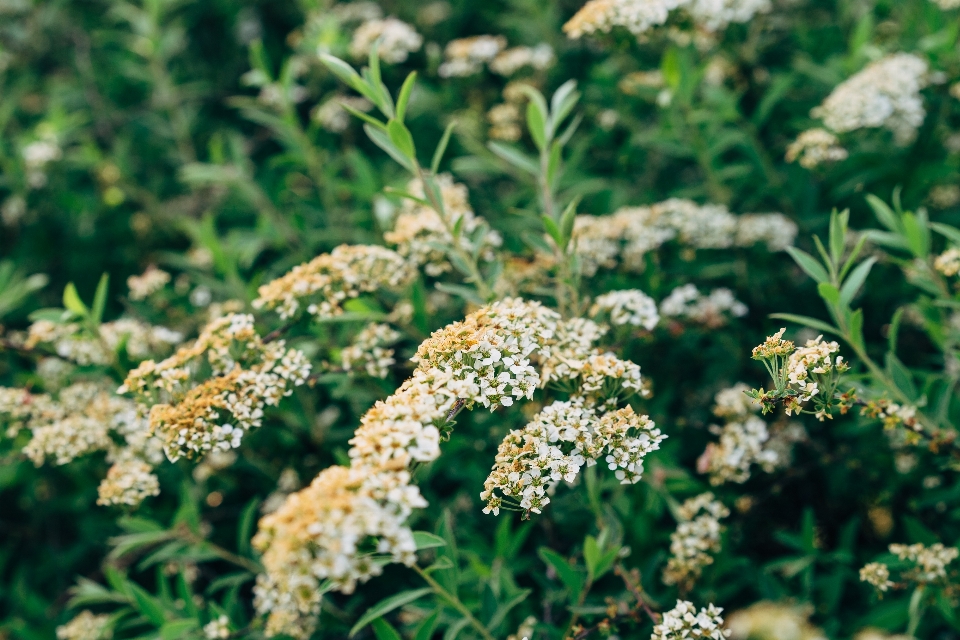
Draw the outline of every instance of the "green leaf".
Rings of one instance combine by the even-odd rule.
[[[851,272],[850,276],[844,283],[840,291],[840,300],[843,306],[848,306],[857,294],[864,283],[877,259],[876,257],[871,256],[859,265]]]
[[[417,71],[412,71],[405,80],[398,95],[396,109],[396,119],[401,122],[404,120],[408,103],[414,86],[416,82],[417,75]]]
[[[952,241],[952,242],[960,246],[960,230],[955,227],[941,223],[933,222],[929,224],[931,228]]]
[[[105,272],[101,277],[96,290],[93,303],[92,314],[92,319],[95,324],[99,325],[102,320],[107,300],[108,287],[109,283],[109,275]]]
[[[562,84],[554,93],[551,99],[551,112],[550,116],[555,130],[569,114],[575,106],[579,100],[580,94],[576,90],[576,81],[571,79]]]
[[[563,240],[560,228],[554,220],[548,216],[544,215],[541,218],[545,230],[559,247],[563,247]]]
[[[417,550],[446,546],[446,541],[440,536],[424,531],[414,531],[413,535]]]
[[[78,316],[86,317],[89,313],[87,308],[80,298],[74,283],[70,282],[65,287],[62,300],[65,308]]]
[[[529,588],[522,590],[506,602],[499,604],[493,614],[490,618],[486,625],[489,629],[494,630],[504,621],[508,613],[515,607],[522,602],[527,599],[532,592]]]
[[[129,586],[134,599],[133,606],[153,624],[157,626],[163,625],[166,620],[166,612],[159,600],[135,583],[130,582]]]
[[[872,194],[867,194],[866,199],[868,204],[881,224],[894,233],[903,233],[897,216],[894,212],[883,200]]]
[[[386,125],[380,121],[366,113],[355,108],[346,103],[342,102],[341,101],[340,106],[349,113],[376,128],[383,131],[387,130]]]
[[[912,401],[916,399],[918,395],[917,388],[913,381],[913,376],[907,367],[898,359],[894,353],[888,352],[886,355],[886,368],[888,373],[896,386],[908,399]]]
[[[319,56],[320,61],[342,81],[349,86],[376,102],[364,81],[354,68],[346,62],[330,54],[322,53]]]
[[[237,548],[240,555],[248,555],[250,551],[251,532],[257,519],[258,509],[261,503],[260,498],[253,498],[247,504],[241,513],[237,531]]]
[[[928,227],[919,220],[917,216],[911,213],[905,213],[902,217],[904,232],[909,248],[916,258],[926,259],[929,253],[930,240]]]
[[[408,158],[412,161],[415,161],[415,148],[413,139],[411,133],[403,123],[397,119],[391,119],[387,125],[387,132],[392,143]]]
[[[364,130],[370,139],[402,166],[412,173],[416,171],[408,156],[403,153],[393,142],[391,138],[384,132],[375,128],[368,124],[364,124]]]
[[[365,613],[350,630],[349,637],[353,637],[357,633],[366,626],[375,620],[400,607],[410,603],[432,592],[432,588],[422,588],[420,589],[404,591],[381,601],[369,609]]]
[[[443,640],[456,640],[460,633],[465,628],[471,623],[468,618],[461,618],[448,627],[443,636]]]
[[[435,611],[422,622],[416,633],[414,640],[431,640],[439,622],[440,610]]]
[[[826,269],[811,255],[801,250],[794,247],[786,247],[788,253],[801,268],[812,278],[818,283],[828,282],[830,277]]]
[[[830,222],[829,236],[830,254],[833,265],[839,265],[844,252],[847,223],[849,216],[849,211],[845,211],[839,214],[834,211],[831,215]]]
[[[541,559],[555,570],[559,579],[570,592],[571,596],[571,601],[575,602],[579,600],[579,597],[584,585],[584,580],[582,575],[576,568],[571,566],[565,558],[556,552],[546,547],[541,547],[538,552]]]
[[[513,166],[531,175],[535,176],[539,174],[539,165],[533,160],[520,151],[512,147],[502,143],[491,141],[487,146],[494,154]]]
[[[547,143],[546,116],[541,110],[537,103],[531,100],[527,105],[526,114],[526,119],[529,132],[537,148],[543,151]]]
[[[565,250],[572,237],[576,217],[577,207],[582,197],[578,196],[567,205],[561,216],[560,223],[561,248]]]
[[[390,624],[381,618],[378,618],[372,622],[373,630],[377,640],[402,640],[402,637],[398,631]]]
[[[863,349],[864,344],[862,332],[863,324],[863,312],[861,308],[852,313],[849,319],[849,329],[851,342],[860,349]]]
[[[160,637],[164,640],[179,640],[188,636],[189,632],[199,627],[198,621],[193,619],[181,619],[167,622],[159,629]]]
[[[905,309],[905,307],[900,306],[894,313],[891,320],[888,331],[888,350],[892,353],[896,353],[899,329]]]
[[[436,174],[450,140],[453,129],[454,130],[456,123],[455,121],[451,121],[447,126],[435,150],[430,167],[431,173]]]
[[[840,293],[835,286],[827,282],[823,282],[818,285],[818,291],[821,297],[831,306],[835,307],[839,306],[840,298]]]
[[[823,321],[805,316],[793,314],[778,313],[769,315],[770,318],[784,320],[813,328],[825,332],[839,335],[839,330]]]

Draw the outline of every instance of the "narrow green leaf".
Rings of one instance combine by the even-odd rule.
[[[560,221],[561,248],[565,250],[571,239],[573,234],[577,208],[581,198],[578,196],[568,204],[561,216]]]
[[[531,175],[535,176],[539,174],[539,164],[520,151],[512,147],[502,143],[492,141],[488,143],[488,147],[493,153],[513,166]]]
[[[843,306],[849,306],[853,299],[857,294],[864,283],[877,259],[876,257],[872,256],[858,265],[851,273],[849,278],[845,281],[840,291],[840,301]]]
[[[412,71],[405,80],[398,95],[396,109],[396,119],[402,123],[405,117],[407,106],[414,86],[415,86],[417,75],[417,71]]]
[[[109,273],[104,273],[101,277],[96,290],[93,302],[91,317],[96,326],[100,324],[102,320],[107,300],[109,281]]]
[[[391,119],[387,125],[387,131],[390,139],[397,148],[408,158],[413,162],[415,159],[415,148],[413,139],[411,133],[403,123],[397,119]]]
[[[576,81],[571,79],[562,84],[554,93],[551,99],[551,118],[553,126],[556,129],[570,113],[579,100],[580,94],[576,90]]]
[[[913,375],[909,370],[892,352],[888,352],[885,359],[887,371],[897,388],[911,401],[916,399],[918,395],[917,388],[913,380]]]
[[[355,108],[346,103],[342,102],[339,104],[345,111],[382,131],[386,131],[387,129],[386,125],[380,121],[366,113]]]
[[[931,228],[952,241],[952,242],[960,246],[960,229],[946,224],[935,222],[930,223]]]
[[[894,313],[891,320],[888,331],[888,351],[895,354],[897,349],[898,335],[901,322],[905,309],[905,307],[899,307]]]
[[[372,627],[377,640],[402,640],[402,637],[398,631],[390,624],[381,618],[378,618],[372,621]]]
[[[839,330],[823,321],[805,316],[793,314],[778,313],[769,315],[770,318],[784,320],[807,326],[826,333],[836,334],[840,334]]]
[[[409,158],[399,149],[395,145],[387,134],[367,124],[364,127],[365,132],[372,141],[389,155],[402,166],[412,173],[415,169]]]
[[[818,283],[828,282],[830,279],[828,272],[813,256],[795,247],[786,247],[788,253],[801,268],[812,278]]]
[[[849,319],[849,329],[851,342],[859,348],[863,349],[864,344],[862,332],[863,324],[863,312],[861,308],[852,313]]]
[[[872,194],[867,194],[866,199],[868,204],[881,224],[894,233],[901,233],[902,231],[897,215],[894,212],[883,200]]]
[[[461,632],[471,623],[468,618],[461,618],[448,627],[443,636],[443,640],[456,640]]]
[[[86,306],[81,300],[74,284],[70,282],[65,287],[62,300],[65,308],[78,316],[88,316],[88,310]]]
[[[596,569],[601,557],[602,553],[601,549],[595,537],[589,535],[585,538],[583,550],[584,561],[587,569],[588,579],[592,583],[596,577]]]
[[[540,217],[546,231],[558,246],[562,248],[563,244],[562,234],[560,229],[556,222],[548,216],[544,215]]]
[[[417,550],[421,550],[426,549],[445,546],[446,542],[442,537],[425,531],[414,531],[413,535]]]
[[[541,547],[538,553],[542,560],[553,568],[556,572],[558,577],[571,594],[571,601],[575,602],[578,600],[584,584],[583,577],[580,572],[569,564],[565,558],[556,552],[546,547]]]
[[[539,106],[534,101],[530,101],[527,106],[526,113],[526,119],[529,132],[537,148],[543,151],[547,143],[546,118],[545,114],[541,111]]]
[[[370,623],[395,609],[410,603],[432,592],[429,587],[401,592],[381,601],[369,609],[365,613],[350,630],[349,637],[352,637]]]
[[[237,548],[239,553],[244,556],[250,553],[251,532],[255,523],[257,518],[258,508],[261,502],[259,498],[253,498],[247,504],[241,513],[237,531]]]
[[[133,596],[133,603],[135,608],[154,625],[159,626],[165,622],[166,618],[165,611],[159,600],[138,585],[131,582],[129,587]]]
[[[414,640],[431,640],[439,622],[440,610],[435,611],[422,622],[415,635]]]
[[[848,272],[855,262],[867,240],[866,234],[861,234],[857,242],[838,275],[838,279],[842,281],[845,279]]]
[[[830,222],[829,235],[830,257],[834,265],[839,265],[844,251],[846,230],[845,219],[849,216],[849,212],[845,211],[839,215],[835,210],[831,215]]]
[[[918,258],[925,260],[929,253],[929,232],[925,225],[921,223],[917,216],[911,213],[905,213],[902,217],[904,232],[910,251]]]
[[[447,126],[435,150],[430,167],[431,173],[436,174],[450,140],[453,129],[454,130],[456,123],[455,121],[451,121]]]

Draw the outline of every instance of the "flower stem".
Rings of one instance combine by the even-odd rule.
[[[473,616],[463,603],[459,599],[456,595],[452,594],[445,589],[431,576],[417,565],[413,565],[413,569],[424,579],[438,597],[445,601],[458,611],[477,631],[485,640],[495,640],[493,636],[481,622]]]

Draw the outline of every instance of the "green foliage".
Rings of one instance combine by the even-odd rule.
[[[331,464],[349,465],[350,439],[366,410],[395,391],[414,369],[409,360],[427,336],[481,306],[513,294],[542,301],[566,318],[610,319],[593,305],[602,293],[638,288],[660,303],[681,285],[728,290],[750,309],[745,317],[663,317],[655,330],[612,323],[602,348],[639,364],[653,395],[620,400],[653,419],[669,439],[647,458],[641,482],[621,485],[602,458],[569,485],[559,481],[543,514],[484,514],[479,497],[502,440],[543,408],[545,391],[510,408],[454,412],[440,429],[442,456],[412,470],[428,506],[411,515],[416,565],[382,564],[383,574],[344,594],[325,582],[316,638],[528,638],[648,637],[656,619],[679,598],[736,611],[767,600],[836,638],[851,638],[867,627],[926,639],[960,634],[960,561],[940,579],[917,579],[914,564],[887,551],[890,543],[960,545],[960,292],[942,257],[960,244],[960,21],[932,0],[774,2],[771,11],[706,36],[682,13],[639,40],[624,29],[571,41],[561,30],[581,2],[382,2],[383,13],[411,23],[425,41],[400,62],[390,62],[386,37],[359,55],[350,44],[359,23],[326,1],[170,0],[0,1],[0,390],[24,390],[33,400],[83,382],[113,393],[142,361],[170,355],[171,344],[140,346],[133,334],[111,333],[121,317],[195,338],[208,321],[229,312],[255,313],[259,336],[302,351],[314,366],[307,384],[296,387],[229,453],[154,465],[161,492],[138,505],[95,505],[121,437],[66,464],[36,463],[24,453],[35,434],[0,400],[0,638],[48,638],[83,609],[102,615],[114,638],[263,638],[265,622],[253,605],[257,576],[265,572],[257,522]],[[343,303],[344,314],[316,319],[303,307],[289,319],[253,306],[260,287],[341,244],[382,245],[402,214],[436,217],[446,235],[423,242],[443,268],[422,269],[395,291],[365,291]],[[796,245],[778,253],[757,246],[698,247],[679,237],[642,254],[638,265],[589,268],[583,220],[670,198],[723,205],[736,212],[780,211],[800,228]],[[921,93],[925,116],[915,138],[902,145],[882,126],[841,133],[847,158],[808,169],[785,159],[791,141],[822,122],[810,112],[839,84],[873,61],[903,50],[929,62],[931,80]],[[772,438],[797,422],[806,431],[780,466],[711,486],[710,453],[718,443],[714,394],[740,381],[757,388]],[[732,511],[702,573],[689,587],[662,581],[684,500],[709,490]],[[510,46],[550,44],[556,61],[504,77],[485,64],[464,78],[441,74],[447,42],[484,33],[503,34]],[[789,379],[787,358],[751,361],[749,350],[786,323],[798,346],[820,333],[837,344],[846,364],[817,378],[822,392],[805,402]],[[385,378],[342,365],[359,332],[376,322],[398,329]],[[104,356],[82,361],[28,331],[37,325],[69,332],[71,340]],[[900,577],[881,600],[857,574],[867,562],[884,562]],[[449,210],[447,174],[468,187],[471,216]],[[142,297],[127,282],[155,265],[171,276]],[[496,106],[515,114],[498,133]],[[565,400],[577,389],[557,384],[548,393]],[[215,379],[205,361],[193,375]]]

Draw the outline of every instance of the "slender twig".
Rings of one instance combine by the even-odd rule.
[[[446,601],[467,619],[470,624],[476,629],[485,640],[495,640],[494,637],[480,621],[476,619],[456,595],[452,594],[445,589],[431,576],[417,565],[413,565],[413,569],[422,577],[433,590],[437,596]]]

